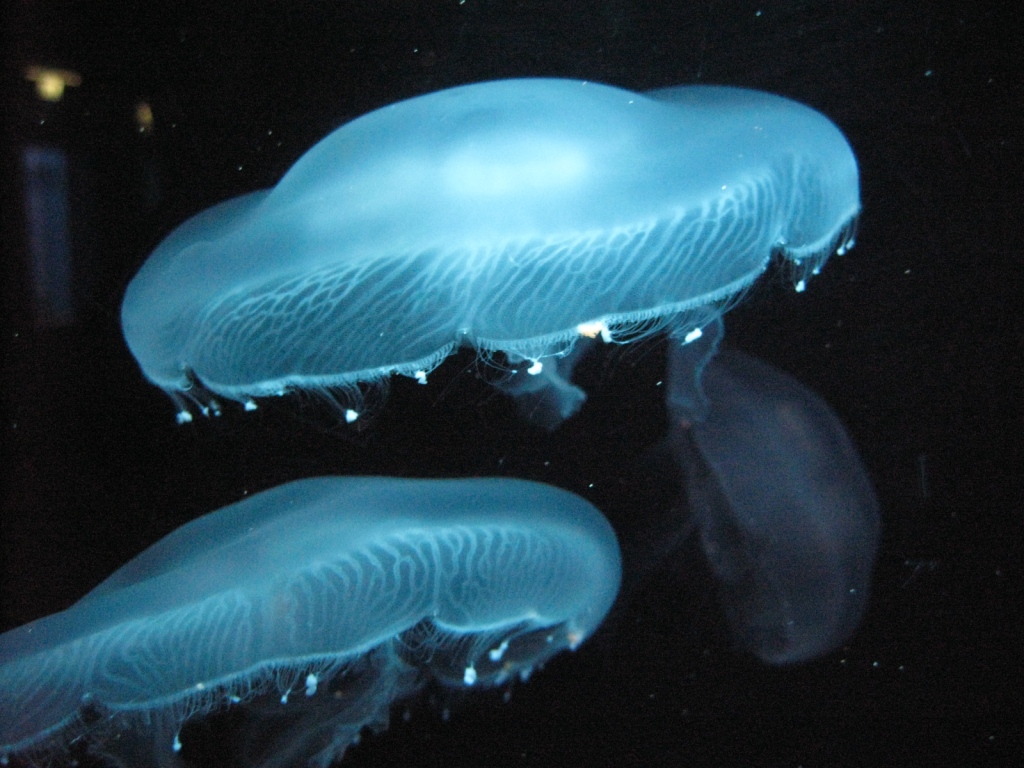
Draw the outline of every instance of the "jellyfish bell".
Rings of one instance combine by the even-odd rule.
[[[495,686],[528,674],[558,652],[578,647],[600,624],[618,593],[621,561],[615,536],[601,512],[574,494],[542,484],[510,479],[406,480],[387,478],[310,478],[260,493],[186,524],[129,562],[69,609],[0,635],[0,764],[21,760],[47,764],[75,745],[86,744],[121,765],[177,765],[187,721],[237,706],[249,720],[239,749],[258,748],[259,756],[246,753],[245,764],[327,766],[366,729],[383,730],[393,703],[415,693],[428,681],[461,688]]]
[[[337,392],[351,421],[359,416],[361,391],[399,373],[421,381],[459,346],[508,363],[498,386],[528,401],[541,422],[554,427],[578,409],[586,396],[571,383],[574,344],[596,338],[617,343],[668,328],[683,339],[715,319],[764,271],[774,253],[795,266],[797,287],[833,253],[849,247],[860,206],[857,163],[842,133],[820,113],[784,98],[745,89],[698,86],[672,88],[641,94],[591,82],[525,78],[462,86],[386,106],[344,125],[307,152],[274,188],[225,202],[185,222],[155,250],[128,287],[122,309],[123,335],[147,378],[176,398],[180,420],[191,419],[187,399],[206,410],[218,396],[254,407],[254,399],[299,390]]]
[[[855,633],[866,611],[871,575],[879,546],[880,506],[869,475],[840,419],[818,395],[775,367],[734,350],[719,351],[706,365],[696,366],[691,348],[672,346],[669,355],[667,406],[671,419],[670,438],[685,476],[692,525],[718,585],[718,598],[737,645],[766,662],[781,665],[810,661],[838,649]]]

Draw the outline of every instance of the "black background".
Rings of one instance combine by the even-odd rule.
[[[179,427],[167,397],[143,380],[119,333],[119,305],[128,280],[164,235],[186,217],[230,196],[272,185],[305,150],[343,122],[389,102],[459,84],[505,77],[556,76],[596,80],[636,90],[699,82],[750,86],[787,95],[823,111],[845,131],[860,160],[864,211],[855,250],[831,262],[801,295],[770,275],[727,319],[728,342],[786,369],[826,398],[846,422],[880,493],[884,530],[871,605],[860,633],[840,652],[799,668],[771,669],[733,650],[715,605],[709,578],[693,546],[683,546],[579,652],[560,657],[503,703],[500,693],[473,696],[447,721],[421,700],[411,719],[349,751],[344,764],[632,766],[663,765],[1011,765],[1019,762],[1022,508],[1022,160],[1019,11],[1012,3],[667,1],[566,2],[294,0],[267,2],[15,2],[4,4],[4,373],[3,630],[65,608],[135,554],[193,517],[284,481],[323,473],[453,477],[503,475],[553,482],[593,500],[626,538],[676,507],[680,486],[663,452],[662,341],[607,351],[582,363],[577,380],[591,393],[583,412],[551,436],[528,427],[479,377],[469,354],[446,362],[425,387],[399,380],[370,428],[355,431],[314,400],[294,396]],[[20,154],[28,144],[60,146],[70,158],[76,321],[56,329],[33,325]],[[37,101],[23,71],[30,63],[63,66],[83,76],[57,105]],[[154,130],[139,133],[132,116],[140,100],[153,106]]]

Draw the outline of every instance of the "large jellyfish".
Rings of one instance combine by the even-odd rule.
[[[121,568],[71,608],[0,635],[0,764],[14,757],[42,761],[84,744],[124,765],[176,766],[182,746],[182,727],[189,719],[227,708],[239,709],[248,727],[239,742],[246,765],[325,766],[342,755],[363,728],[386,728],[391,704],[433,679],[449,686],[494,686],[529,671],[563,649],[575,649],[601,622],[618,592],[621,562],[615,536],[605,518],[581,497],[546,485],[509,479],[442,481],[377,478],[318,478],[288,483],[212,513],[183,526]]]
[[[571,349],[580,338],[623,341],[668,327],[679,339],[693,338],[764,271],[774,253],[792,266],[797,288],[832,254],[849,248],[860,207],[857,163],[842,133],[820,113],[782,97],[730,87],[677,87],[641,94],[591,82],[551,79],[522,79],[467,85],[392,104],[345,124],[306,153],[274,188],[229,200],[186,221],[157,248],[128,287],[121,314],[125,339],[147,378],[176,399],[180,421],[191,420],[189,401],[202,410],[217,406],[214,394],[255,408],[255,398],[301,389],[331,392],[345,403],[347,419],[358,418],[362,391],[399,374],[425,381],[429,371],[463,345],[506,367],[498,386],[528,399],[537,420],[550,428],[576,411],[586,395],[571,383]]]
[[[699,343],[670,348],[668,408],[672,420],[671,437],[685,474],[691,519],[710,566],[718,581],[720,602],[738,645],[770,664],[786,664],[814,659],[841,646],[856,631],[866,607],[870,580],[879,540],[879,505],[868,474],[841,422],[828,405],[803,385],[776,368],[734,350],[722,350],[712,357],[720,337],[721,325],[716,323]]]

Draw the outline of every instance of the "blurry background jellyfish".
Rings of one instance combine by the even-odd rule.
[[[784,372],[733,349],[715,350],[722,325],[714,324],[704,339],[689,346],[670,346],[667,400],[670,423],[669,439],[684,473],[689,512],[687,530],[694,530],[718,584],[720,602],[738,646],[769,663],[784,664],[809,660],[835,650],[850,638],[864,614],[880,533],[879,505],[868,474],[841,422],[823,400]]]
[[[681,342],[697,337],[764,271],[774,253],[790,264],[798,291],[829,256],[850,246],[860,206],[857,163],[842,133],[822,115],[787,98],[729,87],[677,87],[641,94],[591,82],[526,78],[467,85],[399,102],[349,122],[309,150],[272,189],[229,200],[186,221],[156,249],[128,287],[122,310],[123,335],[147,378],[177,400],[180,421],[192,419],[186,397],[204,412],[217,408],[214,394],[255,408],[254,398],[304,389],[338,395],[348,420],[359,418],[362,392],[399,373],[425,383],[428,373],[460,346],[506,368],[495,384],[518,397],[525,414],[550,429],[579,409],[586,395],[570,381],[581,341],[628,341],[666,328]]]
[[[385,729],[392,704],[434,681],[452,687],[497,686],[523,676],[561,650],[574,649],[598,627],[615,598],[620,580],[619,550],[610,525],[594,507],[576,495],[543,484],[507,479],[420,481],[379,478],[316,478],[288,483],[209,514],[183,526],[122,567],[71,608],[0,635],[0,761],[23,759],[45,763],[89,750],[128,766],[174,766],[188,743],[181,730],[188,720],[237,706],[242,708],[244,736],[235,741],[236,759],[248,766],[326,766],[342,756],[364,728]]]

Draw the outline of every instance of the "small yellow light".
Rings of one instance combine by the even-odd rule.
[[[154,116],[151,106],[146,102],[139,102],[135,108],[135,120],[140,133],[148,133],[153,129],[154,123]]]
[[[25,78],[35,83],[37,95],[42,100],[52,102],[61,101],[66,87],[78,87],[82,81],[81,75],[73,71],[63,69],[29,65],[25,71]]]

